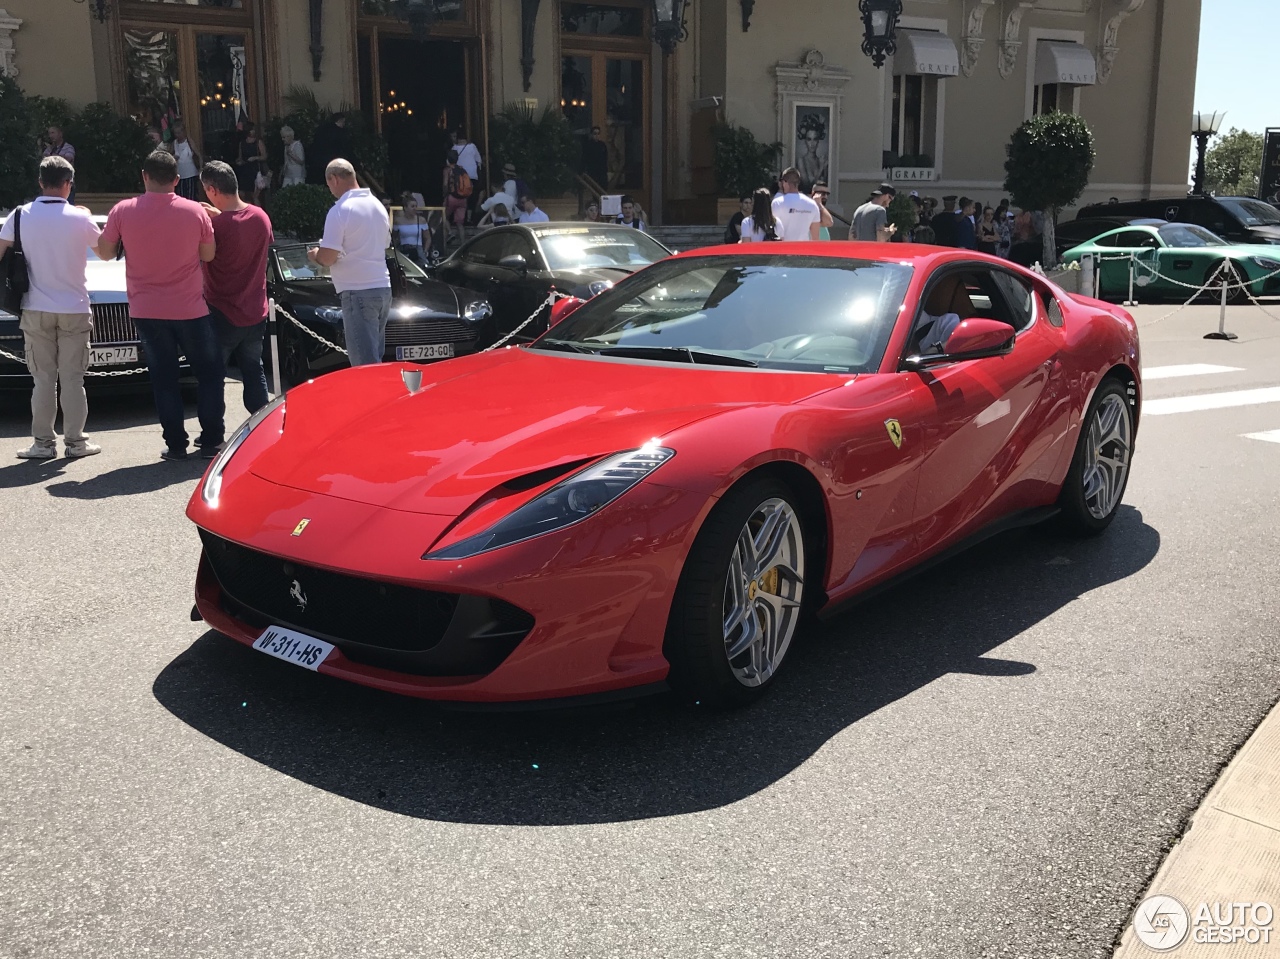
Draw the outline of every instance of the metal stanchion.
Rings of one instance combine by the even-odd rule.
[[[1096,297],[1096,277],[1094,256],[1086,255],[1081,258],[1081,294],[1092,298]]]
[[[1128,297],[1123,305],[1128,306],[1137,306],[1134,290],[1135,280],[1135,259],[1131,254],[1129,257],[1129,276]]]
[[[281,382],[282,384],[278,339],[278,328],[277,309],[275,301],[272,297],[269,301],[269,319],[268,323],[270,339],[270,352],[272,364],[274,395],[278,396],[282,393]]]
[[[1239,338],[1236,334],[1225,331],[1226,310],[1228,301],[1228,286],[1231,276],[1234,275],[1234,271],[1224,269],[1220,271],[1221,279],[1220,314],[1218,330],[1205,334],[1203,338],[1218,340],[1235,340]]]

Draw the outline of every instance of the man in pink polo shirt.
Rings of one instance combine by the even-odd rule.
[[[224,439],[224,373],[220,347],[204,296],[203,262],[214,260],[215,242],[210,216],[198,203],[176,196],[177,162],[172,154],[158,149],[144,160],[142,175],[146,192],[138,197],[119,202],[111,211],[97,249],[103,259],[115,258],[122,242],[126,250],[126,284],[129,306],[145,354],[166,449],[160,455],[166,459],[186,459],[188,437],[180,385],[180,356],[185,355],[197,379],[197,413],[202,432],[195,442],[202,457],[215,457]]]

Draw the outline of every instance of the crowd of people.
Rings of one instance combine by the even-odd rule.
[[[252,414],[269,402],[262,357],[267,325],[266,265],[274,230],[266,212],[244,200],[242,175],[230,164],[215,160],[204,163],[197,172],[205,203],[180,195],[185,167],[174,151],[155,149],[142,163],[143,194],[116,203],[101,230],[87,208],[72,204],[75,170],[64,152],[51,152],[40,161],[37,199],[16,209],[0,228],[0,257],[20,242],[30,286],[22,298],[20,322],[28,367],[32,377],[32,444],[18,452],[19,459],[42,460],[57,457],[56,414],[62,404],[64,454],[75,459],[102,451],[85,432],[88,410],[84,381],[89,361],[93,317],[86,277],[86,246],[104,261],[117,258],[124,248],[127,299],[146,362],[164,443],[161,459],[214,458],[225,439],[224,369],[233,359],[241,372],[244,408]],[[384,204],[358,184],[352,163],[339,157],[328,164],[325,181],[337,202],[329,212],[323,239],[307,255],[328,268],[342,304],[345,335],[353,366],[382,361],[392,292],[384,253],[391,241],[390,220]],[[199,433],[190,444],[180,384],[182,356],[196,379]]]

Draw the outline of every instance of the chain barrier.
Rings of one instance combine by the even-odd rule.
[[[1211,288],[1213,282],[1224,269],[1226,263],[1222,263],[1206,281],[1205,286],[1196,288],[1189,298],[1183,303],[1169,312],[1144,325],[1144,328],[1152,326],[1180,312],[1192,304]],[[1221,283],[1216,289],[1221,290]]]
[[[85,376],[109,377],[131,376],[147,372],[147,367],[127,369],[128,370],[108,370],[102,371],[86,370]],[[25,355],[15,355],[0,348],[0,356],[25,366],[27,362]]]

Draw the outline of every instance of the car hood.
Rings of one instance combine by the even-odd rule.
[[[601,281],[616,284],[643,267],[638,265],[633,267],[597,267],[557,271],[552,274],[556,285],[572,291],[579,288],[588,287],[594,282]]]
[[[459,295],[453,287],[435,280],[412,278],[407,280],[404,292],[395,297],[393,310],[410,307],[427,310],[436,315],[454,317],[460,313]],[[293,282],[281,282],[272,284],[272,294],[278,301],[303,304],[339,306],[340,298],[329,279],[312,279]],[[464,302],[469,302],[471,297],[463,293]]]
[[[692,422],[742,406],[798,402],[835,387],[849,378],[809,373],[781,373],[601,359],[509,348],[422,367],[406,364],[386,364],[338,372],[288,392],[284,433],[250,467],[258,477],[287,487],[410,512],[457,515],[498,487],[618,451],[636,448],[654,438],[663,439]],[[422,372],[421,390],[410,395],[401,371]]]
[[[92,303],[127,302],[125,265],[123,260],[113,260],[103,261],[91,256],[86,263],[86,281]]]

